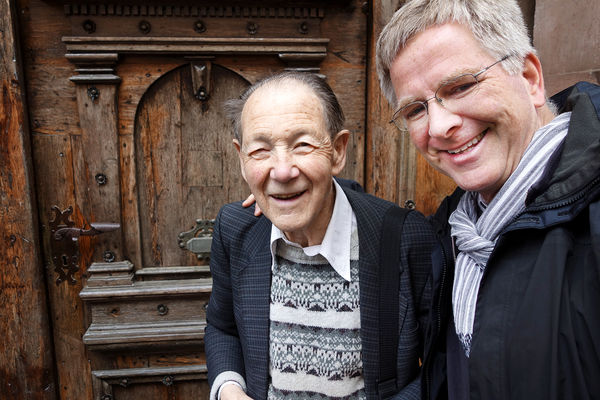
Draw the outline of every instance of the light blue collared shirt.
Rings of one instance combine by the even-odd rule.
[[[347,281],[351,281],[350,265],[351,243],[351,239],[353,228],[356,227],[356,217],[344,192],[336,181],[333,180],[335,191],[335,201],[333,211],[325,235],[321,244],[311,246],[302,248],[306,255],[313,256],[319,254],[325,258],[338,274]],[[281,239],[290,245],[301,248],[299,244],[289,241],[281,230],[272,224],[270,243],[270,247],[272,256],[272,268],[274,267],[276,244],[277,239]]]

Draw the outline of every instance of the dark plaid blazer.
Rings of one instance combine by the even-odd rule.
[[[253,207],[243,208],[239,202],[225,205],[220,211],[216,220],[212,245],[210,266],[213,280],[213,289],[207,309],[207,324],[205,339],[209,384],[222,372],[234,371],[245,377],[248,395],[254,399],[266,399],[269,380],[269,324],[271,269],[271,255],[269,247],[271,223],[265,216],[253,217]],[[403,225],[399,266],[403,266],[400,281],[399,312],[399,341],[397,363],[397,375],[399,386],[398,399],[420,399],[419,359],[422,355],[422,340],[430,299],[429,281],[431,266],[430,253],[435,241],[431,226],[419,212],[410,212]],[[386,210],[394,204],[369,195],[344,188],[357,220],[359,243],[359,275],[363,369],[366,395],[370,399],[376,399],[379,368],[378,303],[379,287],[378,274],[382,225]]]

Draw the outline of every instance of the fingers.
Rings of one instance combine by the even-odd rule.
[[[255,198],[253,194],[251,194],[242,202],[242,206],[244,207],[248,207],[253,204],[255,203]]]

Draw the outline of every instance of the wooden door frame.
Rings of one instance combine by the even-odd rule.
[[[0,0],[0,30],[4,32],[0,37],[0,74],[2,85],[0,96],[0,138],[1,144],[0,169],[0,225],[3,231],[0,243],[0,262],[2,266],[0,284],[0,305],[3,317],[0,321],[0,371],[0,391],[4,399],[57,399],[57,392],[52,341],[38,222],[29,128],[22,61],[19,45],[17,8],[15,0]]]

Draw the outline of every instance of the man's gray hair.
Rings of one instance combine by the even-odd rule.
[[[286,71],[268,77],[257,82],[249,87],[236,99],[232,99],[225,102],[224,107],[227,116],[232,122],[234,130],[234,137],[242,144],[242,135],[241,116],[244,106],[251,95],[258,89],[265,86],[283,85],[295,81],[306,85],[317,97],[321,103],[324,115],[323,116],[328,130],[332,139],[343,127],[345,118],[341,107],[336,96],[331,88],[324,79],[315,74],[302,72]]]
[[[395,13],[389,22],[383,29],[379,37],[376,48],[376,65],[382,91],[385,96],[393,107],[397,107],[397,101],[390,77],[390,68],[395,58],[406,45],[410,38],[432,26],[455,22],[462,24],[470,29],[476,39],[480,44],[492,57],[499,59],[507,55],[513,55],[502,63],[503,68],[510,74],[515,74],[522,71],[525,57],[530,53],[536,54],[530,41],[527,28],[524,22],[521,10],[515,0],[409,0]]]

